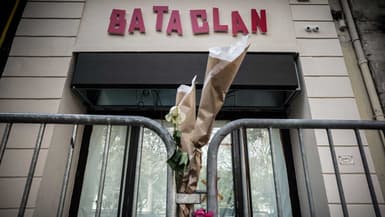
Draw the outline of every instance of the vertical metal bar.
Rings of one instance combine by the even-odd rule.
[[[139,128],[138,145],[137,143],[138,148],[137,153],[137,157],[135,173],[134,180],[135,178],[133,193],[132,213],[131,217],[132,216],[137,216],[137,205],[138,195],[138,191],[140,180],[140,169],[142,157],[143,139],[144,128],[141,125]]]
[[[305,181],[305,185],[308,199],[308,204],[310,211],[310,215],[311,217],[315,217],[315,211],[313,205],[313,196],[310,184],[310,180],[309,169],[308,165],[307,156],[304,144],[303,133],[301,128],[297,128],[298,135],[299,141],[299,145],[301,156],[303,169]]]
[[[122,207],[122,212],[121,216],[136,216],[136,209],[137,203],[136,205],[137,189],[139,176],[139,172],[138,168],[140,165],[142,144],[141,140],[143,132],[142,131],[143,127],[135,126],[130,126],[130,138],[128,139],[129,145],[129,149],[127,153],[127,166],[125,172],[126,179],[124,185],[124,191]]]
[[[174,172],[170,166],[167,166],[167,194],[166,209],[166,216],[169,217],[176,217],[177,214],[176,209],[177,211],[176,200],[176,185],[175,181]]]
[[[249,215],[251,217],[253,216],[253,208],[252,203],[253,205],[252,198],[251,186],[250,181],[251,183],[250,173],[251,173],[249,161],[249,151],[248,146],[247,131],[248,130],[244,127],[241,128],[241,133],[240,137],[242,142],[241,143],[243,148],[242,153],[243,151],[243,156],[241,156],[245,159],[243,161],[245,166],[245,170],[246,174],[245,175],[246,184],[247,190],[246,188],[247,194],[245,197],[246,205],[248,209]]]
[[[64,175],[62,185],[61,187],[60,198],[56,216],[58,217],[62,217],[65,203],[66,193],[68,185],[69,175],[71,167],[73,155],[74,148],[75,146],[77,133],[78,125],[74,125],[73,127],[71,141],[70,139],[70,144],[68,150]]]
[[[40,125],[35,147],[27,177],[26,182],[24,189],[24,190],[18,213],[18,217],[23,217],[24,215],[27,204],[30,191],[33,180],[33,178],[35,171],[39,155],[40,149],[43,139],[46,126],[46,124],[45,123]]]
[[[166,216],[169,217],[176,217],[177,215],[176,196],[176,188],[175,173],[173,169],[168,165],[167,166],[167,191],[166,212]],[[168,158],[172,156],[167,156],[167,159],[170,159]]]
[[[272,128],[268,128],[268,133],[270,149],[271,154],[272,166],[273,171],[274,185],[276,193],[277,215],[278,217],[282,217],[283,215],[283,213],[281,203],[281,193],[278,186],[279,184],[278,176],[278,172],[276,167],[275,158],[275,149],[274,145],[272,141]]]
[[[101,168],[101,172],[99,182],[99,187],[97,199],[97,204],[96,208],[95,217],[100,217],[101,213],[102,205],[102,201],[105,181],[106,175],[107,166],[109,151],[110,142],[111,132],[111,125],[108,125],[107,128],[106,134],[105,143]]]
[[[235,215],[238,216],[247,216],[247,211],[243,195],[245,194],[244,190],[244,178],[245,180],[244,173],[242,167],[243,167],[241,153],[241,145],[242,147],[240,136],[240,132],[237,128],[231,132],[232,150],[232,161],[233,177],[234,177],[233,181],[234,187],[233,186],[234,191],[234,195],[235,199],[234,198]],[[215,197],[217,204],[217,197]],[[219,209],[217,215],[219,215]]]
[[[251,217],[253,216],[251,202],[250,180],[250,173],[248,161],[247,146],[247,139],[246,130],[245,128],[241,128],[240,130],[239,128],[239,138],[238,136],[239,141],[240,155],[239,154],[241,166],[242,186],[242,195],[244,204],[243,205],[243,216],[247,216]]]
[[[0,165],[3,157],[9,137],[12,126],[12,123],[8,123],[5,128],[4,131],[0,146]]]
[[[218,204],[217,195],[218,191],[217,184],[217,176],[218,170],[217,172],[218,154],[219,144],[222,140],[222,138],[220,139],[212,140],[209,145],[207,157],[207,172],[206,170],[207,178],[207,209],[213,212],[214,212],[214,217],[216,217],[219,215]],[[236,180],[236,177],[234,177],[234,180]],[[233,142],[231,146],[235,145],[233,144]],[[236,204],[236,200],[235,202],[234,206]],[[214,136],[214,138],[218,138],[216,137]],[[232,162],[233,164],[233,159]]]
[[[127,124],[126,129],[125,147],[124,150],[123,163],[122,172],[120,192],[119,198],[118,213],[117,217],[124,217],[123,214],[124,206],[125,206],[124,202],[126,202],[124,200],[126,192],[126,184],[127,178],[129,178],[127,174],[129,162],[129,160],[130,142],[132,131],[132,126],[128,125]]]
[[[343,214],[344,217],[348,217],[349,215],[347,208],[347,206],[345,196],[344,194],[342,182],[339,169],[337,160],[336,155],[334,144],[330,129],[326,129],[329,145],[332,159],[333,165],[335,171],[335,175],[337,183],[339,195],[340,197]]]
[[[360,153],[365,174],[369,189],[376,217],[381,217],[381,212],[379,207],[378,202],[374,188],[373,182],[371,176],[369,168],[368,163],[364,149],[362,142],[362,141],[359,130],[356,127],[354,130],[358,145],[358,146]]]
[[[249,209],[248,203],[249,203],[247,196],[248,193],[247,186],[248,183],[246,179],[246,174],[247,174],[245,162],[245,157],[244,152],[245,154],[244,143],[242,134],[242,130],[240,129],[238,129],[238,135],[239,155],[240,166],[241,178],[241,188],[243,205],[243,210],[242,212],[243,216],[251,216],[251,212],[250,214]]]

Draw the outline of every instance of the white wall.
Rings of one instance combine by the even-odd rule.
[[[292,14],[296,31],[297,44],[300,51],[300,62],[303,74],[310,114],[311,119],[328,119],[357,120],[361,119],[358,109],[350,78],[345,65],[344,57],[327,1],[319,0],[314,0],[307,3],[300,3],[293,0],[291,2]],[[352,157],[353,163],[345,165],[339,160],[339,166],[350,216],[369,216],[375,216],[374,211],[372,207],[368,188],[354,135],[352,131],[335,130],[332,134],[336,147],[337,159],[344,157]],[[314,132],[320,159],[330,211],[331,217],[338,217],[343,216],[338,193],[326,132],[318,130]],[[385,214],[385,205],[364,134],[362,134],[370,166],[371,173],[373,177],[375,187],[382,210]],[[320,30],[318,33],[304,31],[305,26],[315,26],[319,26]]]
[[[84,4],[82,1],[71,2],[67,1],[28,1],[16,33],[6,66],[0,82],[0,112],[21,112],[58,113],[62,110],[64,100],[72,97],[64,92],[69,91],[68,76],[73,47],[76,37]],[[14,124],[0,169],[0,217],[16,217],[18,210],[38,131],[38,125]],[[56,127],[48,125],[44,138],[26,210],[25,216],[32,216],[38,203],[37,199],[42,190],[45,177],[47,156],[51,153],[51,139]],[[65,107],[73,107],[70,102]]]
[[[60,0],[44,1],[32,0],[28,2],[18,29],[3,76],[0,80],[0,112],[78,113],[83,111],[71,94],[69,84],[72,52],[93,51],[206,51],[209,47],[227,44],[238,38],[231,36],[231,28],[229,14],[231,10],[239,10],[248,25],[250,21],[249,8],[267,9],[268,17],[268,34],[251,35],[250,51],[285,52],[299,52],[299,60],[305,86],[303,95],[295,113],[306,112],[308,118],[319,119],[360,119],[355,97],[346,68],[340,44],[334,26],[327,0],[312,0],[305,2],[275,0],[271,1],[258,1],[246,0],[233,5],[234,1],[226,0],[205,1],[201,0],[192,2],[187,0],[175,1],[168,4],[170,10],[177,9],[181,11],[184,31],[184,36],[171,35],[167,36],[165,32],[158,33],[154,29],[155,16],[151,8],[157,1],[136,1],[116,0],[112,1],[90,0],[86,3],[82,0]],[[29,163],[37,131],[36,126],[18,124],[14,126],[0,171],[0,216],[9,217],[16,216]],[[49,126],[44,140],[27,209],[26,216],[32,216],[37,206],[35,216],[52,216],[52,211],[57,203],[57,191],[63,164],[55,164],[57,157],[66,150],[65,143],[57,143],[63,136],[58,127]],[[356,164],[341,166],[343,182],[351,216],[373,216],[366,186],[353,135],[343,131],[335,131],[333,135],[337,148],[337,155],[351,155]],[[322,174],[317,174],[324,178],[325,188],[330,212],[333,217],[342,216],[338,198],[336,194],[334,175],[324,133],[317,130],[311,138],[315,148],[312,154],[319,155]],[[143,35],[137,34],[121,36],[110,36],[107,32],[109,18],[112,8],[126,9],[129,14],[136,5],[142,8],[148,31]],[[209,12],[214,5],[220,8],[222,21],[230,25],[229,33],[213,33],[212,28],[209,35],[194,36],[191,32],[188,9],[206,8]],[[307,25],[320,27],[320,31],[309,33],[303,30]],[[371,165],[371,171],[375,181],[375,169]],[[380,197],[383,209],[385,207],[384,200]],[[166,15],[163,26],[168,23]],[[377,190],[379,184],[375,182]]]

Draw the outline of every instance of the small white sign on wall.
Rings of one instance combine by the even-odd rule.
[[[345,154],[343,155],[338,155],[338,161],[340,165],[354,165],[354,159],[353,155]]]

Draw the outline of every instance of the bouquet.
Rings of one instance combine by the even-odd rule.
[[[227,93],[235,77],[249,47],[247,36],[229,47],[216,47],[209,49],[209,56],[207,64],[204,82],[197,116],[196,118],[195,87],[195,76],[193,79],[191,86],[182,85],[177,89],[176,105],[170,109],[170,113],[166,115],[166,119],[174,125],[174,139],[178,147],[175,153],[168,161],[169,165],[176,171],[177,187],[177,191],[183,193],[192,193],[196,190],[201,168],[201,148],[208,143],[215,118],[223,104]],[[178,217],[188,217],[194,208],[191,204],[179,204]],[[196,217],[206,216],[210,216],[209,212],[204,215],[202,210],[194,212]]]

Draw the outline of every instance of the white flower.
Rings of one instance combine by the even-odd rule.
[[[177,126],[181,124],[185,119],[185,114],[181,112],[178,106],[172,106],[168,114],[165,116],[165,120]]]

